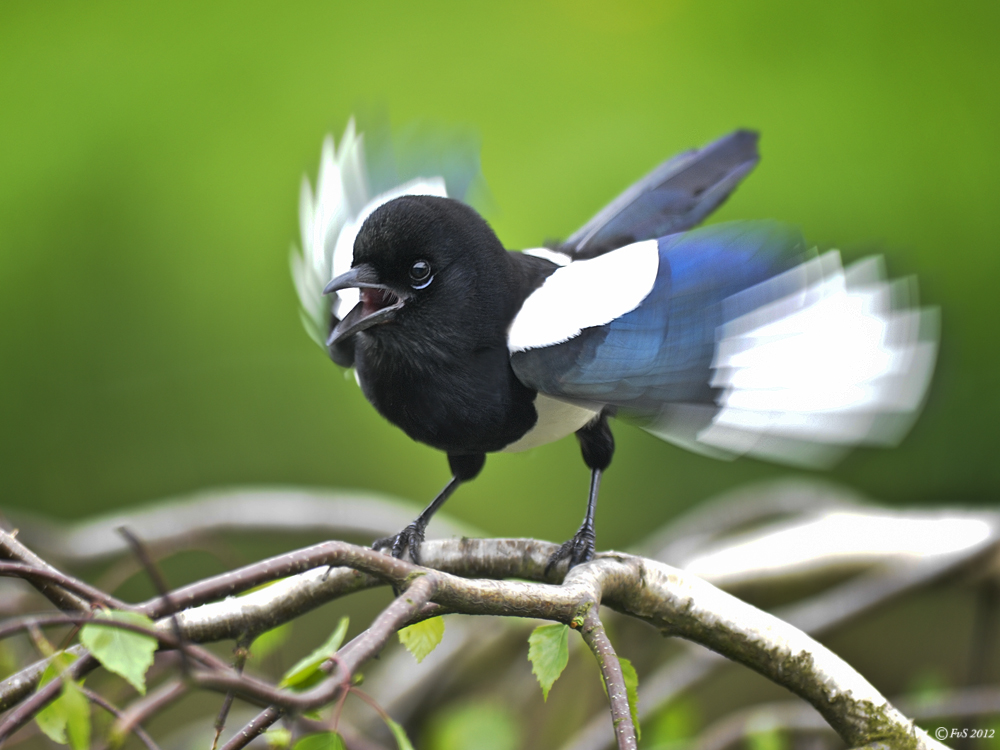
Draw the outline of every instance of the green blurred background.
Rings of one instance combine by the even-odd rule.
[[[380,490],[425,503],[448,479],[445,458],[386,424],[302,330],[288,268],[289,245],[298,241],[297,201],[302,174],[314,179],[322,137],[340,132],[357,107],[385,107],[398,127],[416,119],[471,127],[481,134],[483,171],[492,195],[491,221],[504,243],[516,249],[567,235],[625,186],[666,157],[741,126],[761,129],[763,162],[714,220],[771,217],[800,225],[811,242],[841,248],[848,260],[882,251],[892,275],[918,274],[923,302],[942,307],[942,353],[926,411],[900,449],[857,451],[829,475],[876,498],[898,504],[992,503],[1000,490],[997,305],[1000,170],[1000,4],[979,2],[813,3],[578,2],[539,0],[529,3],[44,3],[4,0],[0,15],[0,505],[72,518],[200,489],[238,484],[291,484]],[[725,488],[790,471],[750,460],[723,464],[682,451],[628,426],[616,427],[619,448],[598,508],[599,547],[624,546],[683,509]],[[588,480],[574,440],[570,439],[525,454],[492,456],[482,476],[449,502],[448,512],[493,534],[565,539],[580,522]]]

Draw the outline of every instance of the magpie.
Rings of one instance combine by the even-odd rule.
[[[628,421],[667,441],[719,459],[747,455],[799,466],[828,466],[854,444],[896,444],[912,423],[925,397],[937,351],[936,311],[918,306],[913,279],[887,281],[880,258],[869,258],[844,268],[836,251],[808,251],[799,230],[774,221],[740,221],[693,228],[721,204],[758,162],[757,133],[741,130],[667,161],[625,191],[564,242],[536,249],[509,252],[475,209],[448,192],[446,176],[420,176],[376,191],[366,168],[364,142],[351,121],[338,150],[330,137],[325,141],[315,196],[304,179],[301,205],[303,253],[293,252],[292,266],[307,328],[338,366],[351,367],[365,396],[378,412],[413,439],[445,452],[453,477],[411,525],[374,545],[417,561],[428,521],[461,484],[478,476],[489,452],[526,450],[575,433],[592,479],[584,519],[576,534],[551,557],[550,568],[565,559],[571,567],[591,559],[595,549],[594,516],[601,478],[615,454],[609,418]]]

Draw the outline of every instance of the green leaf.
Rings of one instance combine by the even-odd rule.
[[[631,718],[635,729],[637,741],[641,740],[641,730],[638,715],[638,676],[630,660],[623,658],[619,658],[620,664],[626,689],[627,697]]]
[[[346,616],[341,618],[336,629],[324,644],[294,665],[291,669],[286,672],[278,686],[280,688],[294,688],[298,690],[306,689],[320,681],[324,675],[320,669],[321,665],[334,655],[342,644],[348,628],[349,620]]]
[[[251,648],[252,656],[257,659],[263,659],[273,653],[283,645],[288,639],[291,633],[291,623],[286,623],[260,634],[253,642]]]
[[[81,628],[80,641],[106,669],[125,678],[141,695],[146,693],[145,673],[152,664],[158,644],[157,639],[151,636],[112,626],[105,626],[92,622]],[[103,611],[97,614],[97,618],[129,624],[154,630],[155,626],[151,619],[138,613],[119,611]]]
[[[345,750],[345,745],[339,733],[333,732],[324,733],[311,735],[304,737],[295,744],[293,750]]]
[[[269,750],[287,750],[291,745],[291,731],[282,727],[277,728],[272,728],[266,731],[263,736],[268,745]]]
[[[689,697],[678,699],[670,705],[655,718],[651,729],[647,725],[648,735],[648,744],[653,746],[666,745],[671,743],[686,746],[699,732],[703,724],[701,717],[701,710],[698,702]]]
[[[431,653],[442,640],[446,624],[441,616],[437,616],[404,628],[398,632],[399,640],[415,658],[418,663]]]
[[[532,665],[532,671],[538,680],[543,692],[543,699],[547,701],[549,691],[568,663],[568,626],[560,624],[538,626],[529,637],[529,649],[528,658]]]
[[[385,714],[383,717],[387,726],[393,735],[400,750],[414,750],[413,746],[410,741],[403,727]]]
[[[89,750],[91,726],[90,707],[89,701],[80,689],[82,682],[78,684],[72,681],[64,681],[63,695],[59,698],[64,704],[65,715],[67,719],[66,727],[71,747],[75,750]]]
[[[425,746],[437,750],[516,750],[523,745],[520,738],[519,723],[515,710],[500,700],[488,699],[462,704],[438,712],[430,719]]]
[[[61,695],[35,716],[35,720],[39,727],[50,739],[60,744],[70,744],[74,750],[88,750],[90,737],[90,706],[88,700],[79,689],[83,681],[76,682],[62,678],[62,674],[73,662],[75,658],[62,651],[53,657],[46,668],[39,683],[39,689],[54,679],[64,679]]]
[[[790,746],[787,736],[784,732],[776,728],[770,728],[748,734],[745,741],[747,747],[751,750],[787,750]]]

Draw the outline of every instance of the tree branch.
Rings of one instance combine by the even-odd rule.
[[[527,540],[465,540],[427,544],[425,560],[442,568],[436,571],[347,543],[329,542],[243,568],[187,590],[183,600],[176,591],[171,597],[178,607],[208,595],[223,596],[275,578],[323,567],[289,581],[283,596],[293,596],[298,586],[321,588],[326,566],[345,566],[353,572],[331,571],[338,592],[382,583],[405,589],[362,635],[340,650],[343,668],[352,672],[379,651],[397,628],[423,617],[430,601],[456,612],[541,618],[568,623],[584,619],[602,603],[618,611],[645,620],[666,634],[693,640],[750,667],[809,701],[851,747],[885,739],[896,747],[935,748],[945,747],[914,727],[865,680],[837,656],[794,627],[731,596],[692,575],[652,560],[607,552],[569,572],[560,586],[521,580],[494,580],[492,576],[515,576],[522,579],[544,579],[544,566],[555,545]],[[183,611],[176,616],[183,639],[198,642],[233,637],[232,623],[241,622],[239,633],[255,633],[273,626],[273,620],[256,617],[259,602],[249,601],[279,584],[259,592]],[[309,691],[292,694],[241,674],[224,665],[209,671],[195,669],[191,676],[198,684],[225,692],[231,690],[249,699],[298,711],[328,703],[340,689],[340,680],[332,678]],[[0,729],[0,737],[16,716],[29,716],[53,697],[49,684],[8,715]],[[76,677],[95,663],[85,656],[70,667]],[[146,612],[163,612],[163,605],[155,601],[142,606]],[[305,597],[305,608],[315,606],[316,597]],[[466,579],[455,573],[492,577]]]
[[[620,662],[617,656],[594,607],[588,611],[580,628],[581,635],[596,658],[604,680],[611,711],[612,723],[620,750],[635,750],[637,743],[636,731],[632,721],[626,688]]]
[[[48,571],[55,574],[60,573],[55,568],[44,561],[15,539],[13,534],[0,530],[0,558],[27,565],[32,568]],[[88,602],[49,580],[34,576],[28,580],[59,609],[70,611],[89,611]]]

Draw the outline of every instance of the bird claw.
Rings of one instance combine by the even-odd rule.
[[[415,521],[395,535],[378,539],[371,545],[374,550],[383,550],[388,549],[395,558],[402,559],[405,550],[409,551],[410,558],[416,564],[420,564],[420,548],[424,540],[425,527]]]
[[[577,565],[592,560],[595,553],[596,539],[592,528],[584,526],[569,540],[563,543],[557,551],[551,555],[545,569],[546,576],[563,560],[568,558],[569,562],[567,570],[571,569]]]

